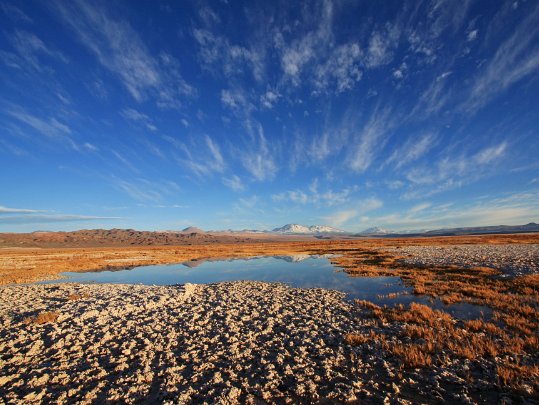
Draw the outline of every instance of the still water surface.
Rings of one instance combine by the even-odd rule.
[[[349,299],[365,299],[380,305],[408,304],[412,302],[419,302],[450,313],[455,316],[464,319],[481,317],[481,310],[487,317],[490,309],[469,304],[460,304],[445,306],[438,300],[432,301],[425,297],[411,295],[412,288],[404,285],[399,277],[352,277],[330,263],[329,256],[294,255],[288,256],[255,257],[254,258],[221,260],[212,259],[191,261],[178,264],[143,266],[124,270],[89,272],[69,272],[61,274],[69,278],[65,281],[87,283],[121,283],[155,285],[165,285],[191,283],[195,284],[245,280],[285,283],[293,287],[310,288],[317,287],[345,292]]]

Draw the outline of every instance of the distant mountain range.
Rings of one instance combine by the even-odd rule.
[[[372,236],[378,236],[387,235],[393,233],[392,231],[383,228],[377,227],[372,227],[359,232],[359,235]]]
[[[68,232],[56,232],[38,231],[30,233],[0,233],[0,247],[41,247],[48,248],[71,247],[96,247],[170,245],[199,245],[219,243],[240,243],[288,239],[292,240],[325,239],[349,239],[370,237],[377,238],[454,236],[496,234],[539,233],[539,224],[531,222],[525,225],[448,228],[428,231],[404,231],[394,232],[378,227],[369,228],[359,233],[346,232],[333,227],[322,225],[316,225],[308,226],[296,224],[289,224],[271,231],[206,231],[193,227],[188,227],[181,231],[140,231],[132,229],[105,229],[83,230]],[[292,260],[300,260],[295,256]]]
[[[500,225],[494,226],[472,227],[448,228],[426,231],[402,231],[396,232],[377,227],[369,228],[354,235],[358,236],[404,237],[423,236],[454,236],[469,235],[492,234],[530,233],[539,232],[539,224],[532,222],[525,225]]]
[[[428,236],[433,235],[445,235],[449,236],[454,235],[479,234],[499,234],[518,233],[539,232],[539,224],[532,222],[525,225],[512,225],[508,226],[504,225],[493,226],[473,227],[450,228],[434,230],[423,233]]]
[[[281,227],[273,229],[272,232],[276,233],[285,234],[315,234],[338,233],[345,233],[345,231],[332,227],[324,225],[314,225],[308,226],[297,224],[288,224]]]
[[[393,231],[380,227],[372,227],[357,233],[344,231],[327,225],[317,225],[287,224],[269,231],[245,229],[241,231],[209,231],[209,233],[247,233],[293,235],[327,235],[329,236],[336,235],[356,237],[402,237],[425,236],[440,236],[463,235],[486,234],[494,234],[499,233],[503,234],[514,233],[539,232],[539,224],[532,222],[525,225],[506,225],[474,227],[447,228],[432,230]],[[190,227],[182,230],[182,233],[191,234],[204,234],[204,231],[195,227]]]

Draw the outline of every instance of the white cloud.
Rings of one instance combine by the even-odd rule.
[[[400,29],[396,26],[391,27],[387,26],[384,32],[373,32],[370,38],[366,56],[364,62],[367,68],[375,68],[390,63],[393,58],[393,50],[397,47],[400,34]]]
[[[338,227],[350,222],[353,219],[367,212],[377,210],[383,206],[383,201],[373,197],[357,201],[354,205],[355,207],[354,209],[344,210],[338,211],[328,216],[323,217],[324,220],[331,225]]]
[[[254,78],[259,82],[263,80],[264,74],[264,55],[262,51],[257,50],[255,46],[248,48],[230,43],[228,39],[220,35],[215,34],[209,29],[201,28],[194,28],[192,34],[199,47],[198,57],[202,63],[202,67],[216,74],[221,74],[228,78],[234,76],[243,75],[248,68]]]
[[[330,206],[340,205],[349,202],[351,193],[358,188],[345,188],[339,191],[334,191],[330,189],[323,192],[319,190],[318,182],[316,179],[311,184],[308,191],[300,190],[290,190],[272,195],[273,202],[289,202],[302,205],[311,204],[317,206],[332,207]]]
[[[53,137],[71,133],[70,129],[67,125],[60,122],[54,118],[50,118],[49,120],[45,120],[24,112],[23,111],[19,111],[9,110],[8,114],[38,131],[39,132],[45,135]]]
[[[503,141],[499,145],[489,146],[475,153],[471,153],[471,151],[465,151],[459,155],[442,157],[437,159],[437,163],[432,167],[423,166],[411,168],[407,173],[406,177],[416,188],[410,189],[401,196],[404,200],[408,199],[423,198],[476,181],[490,172],[494,168],[492,164],[503,156],[507,148],[507,142]]]
[[[17,30],[10,35],[10,41],[18,56],[12,56],[12,67],[16,67],[22,69],[30,67],[36,71],[42,71],[44,65],[40,58],[40,57],[47,56],[64,63],[68,63],[68,59],[60,52],[49,47],[39,38],[35,34],[25,31]]]
[[[372,198],[369,198],[358,201],[357,206],[356,204],[358,212],[362,214],[366,212],[375,210],[382,207],[383,205],[383,201],[378,199],[374,197],[370,197]]]
[[[404,75],[408,68],[408,66],[406,62],[403,62],[399,67],[393,71],[392,75],[395,79],[400,80],[404,78]]]
[[[22,213],[26,214],[27,213],[36,213],[45,212],[47,211],[31,209],[15,208],[11,208],[3,206],[0,206],[0,214]]]
[[[245,187],[240,178],[236,175],[232,175],[231,177],[227,178],[223,178],[222,181],[225,186],[235,191],[242,191],[246,188]]]
[[[87,150],[91,152],[95,152],[99,151],[99,148],[96,146],[88,142],[85,142],[82,146]]]
[[[78,0],[67,2],[55,3],[55,7],[63,21],[75,32],[78,38],[97,58],[103,66],[118,76],[124,85],[135,100],[141,101],[151,96],[155,98],[159,106],[166,108],[177,107],[181,99],[194,93],[194,89],[183,80],[178,70],[178,63],[169,55],[163,53],[159,59],[153,57],[137,33],[127,22],[111,18],[104,9],[97,8],[94,4]]]
[[[219,172],[223,172],[225,167],[226,166],[218,145],[206,134],[205,139],[206,145],[210,152],[211,158],[209,164],[215,171]]]
[[[248,114],[255,108],[248,99],[248,94],[242,89],[238,87],[233,88],[235,89],[223,89],[220,96],[221,102],[223,105],[233,110],[234,110],[242,115]]]
[[[9,3],[5,2],[0,4],[0,8],[4,14],[10,18],[18,23],[20,22],[27,23],[33,23],[33,20],[23,11],[19,8]]]
[[[269,89],[261,96],[260,101],[261,99],[261,104],[266,108],[271,109],[281,96],[277,91],[271,90]]]
[[[246,198],[242,198],[238,199],[238,207],[243,208],[249,209],[250,210],[254,208],[258,205],[259,201],[259,200],[258,196],[254,195],[253,196]]]
[[[272,180],[275,176],[278,170],[278,169],[273,156],[268,146],[261,123],[256,122],[252,122],[249,120],[246,124],[248,131],[251,136],[251,142],[247,145],[243,151],[239,152],[240,159],[243,165],[257,181]]]
[[[186,157],[175,159],[181,164],[185,166],[198,176],[202,177],[210,175],[214,173],[224,173],[226,166],[227,166],[223,157],[219,145],[207,134],[203,136],[203,140],[204,148],[199,140],[195,141],[191,147],[189,147],[182,142],[170,136],[165,136],[162,138],[171,143],[176,148]]]
[[[453,73],[450,71],[446,71],[437,76],[429,85],[419,98],[416,104],[408,116],[413,119],[423,118],[441,111],[451,98],[452,92],[448,78]]]
[[[485,105],[494,97],[525,77],[539,70],[539,49],[537,45],[539,40],[539,26],[537,22],[539,17],[539,6],[536,6],[516,27],[508,38],[501,43],[493,57],[485,64],[484,68],[479,71],[471,88],[469,98],[461,107],[462,111],[473,112]]]
[[[512,225],[523,224],[533,221],[537,222],[539,215],[539,192],[514,194],[504,198],[500,198],[463,206],[456,206],[452,204],[448,204],[428,210],[427,208],[404,215],[396,213],[370,219],[371,225],[385,226],[395,229],[437,229],[447,227],[483,226],[494,225]]]
[[[304,40],[296,45],[294,48],[289,48],[284,51],[281,62],[284,73],[291,78],[293,83],[299,84],[299,77],[302,67],[308,63],[313,58],[314,54],[312,47]]]
[[[400,149],[395,149],[386,162],[386,164],[394,164],[397,169],[405,165],[418,159],[431,149],[437,138],[430,132],[419,137],[410,137]]]
[[[118,189],[124,192],[128,195],[135,200],[142,201],[158,202],[162,200],[162,195],[159,191],[150,189],[147,188],[145,183],[138,182],[128,181],[117,179],[115,183]]]
[[[133,122],[138,123],[142,125],[147,129],[153,132],[157,131],[157,127],[153,123],[150,117],[132,108],[124,108],[120,113],[123,117]]]
[[[497,159],[503,156],[507,148],[507,142],[503,142],[496,146],[488,147],[482,150],[477,154],[475,156],[475,161],[480,164],[488,164]]]
[[[162,205],[161,202],[167,194],[168,195],[179,192],[180,188],[176,182],[168,180],[160,180],[154,179],[150,180],[142,178],[138,178],[127,180],[121,179],[111,175],[111,183],[119,190],[125,193],[132,198],[143,203],[152,203],[156,205]]]
[[[327,89],[330,83],[334,82],[335,92],[340,93],[350,89],[361,79],[362,75],[359,65],[361,55],[360,46],[356,43],[352,42],[336,47],[328,57],[326,62],[317,66],[315,73],[315,85],[318,89],[323,90]]]
[[[50,138],[58,140],[63,140],[76,149],[77,147],[70,137],[72,132],[69,126],[59,121],[55,118],[50,118],[46,119],[35,116],[18,107],[14,107],[5,111],[10,116],[30,127],[42,134]]]
[[[399,180],[389,180],[385,182],[385,183],[390,190],[396,190],[403,187],[405,183]]]
[[[470,42],[476,40],[478,35],[478,30],[476,29],[471,31],[467,34],[467,41]]]
[[[383,111],[375,110],[368,121],[364,126],[361,132],[356,135],[352,145],[350,145],[348,159],[348,167],[357,172],[364,172],[376,158],[378,153],[383,147],[387,139],[388,133],[392,126],[394,117],[390,117],[390,111],[387,109]]]
[[[89,216],[85,215],[53,214],[48,215],[24,215],[4,216],[0,216],[0,224],[39,224],[65,222],[79,222],[84,221],[107,220],[112,220],[123,219],[119,217]]]
[[[432,206],[431,205],[430,203],[422,203],[417,205],[416,205],[409,210],[409,213],[414,214],[424,210]]]
[[[357,216],[358,212],[355,210],[343,210],[334,213],[328,216],[323,217],[323,220],[329,224],[330,226],[339,227],[346,223]]]

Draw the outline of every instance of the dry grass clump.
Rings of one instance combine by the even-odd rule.
[[[79,300],[84,298],[88,298],[91,296],[87,293],[81,293],[83,294],[76,293],[72,293],[68,296],[67,301],[74,301]]]
[[[373,339],[373,334],[367,335],[356,333],[348,333],[349,334],[346,334],[344,340],[345,338],[346,343],[353,346],[359,346],[372,341]]]
[[[433,362],[432,356],[425,351],[423,345],[412,344],[410,345],[396,345],[391,348],[392,354],[401,358],[402,362],[400,365],[400,368],[419,368],[430,367]]]
[[[36,316],[32,316],[25,318],[24,323],[27,324],[34,323],[32,324],[41,325],[47,323],[51,323],[56,322],[56,321],[60,315],[58,312],[42,312]]]
[[[498,384],[504,387],[508,387],[517,390],[521,390],[527,386],[535,392],[539,392],[539,366],[535,365],[524,365],[505,362],[496,366],[496,379]]]

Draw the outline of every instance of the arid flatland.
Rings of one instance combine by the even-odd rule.
[[[537,250],[539,235],[492,235],[488,236],[396,239],[272,241],[175,246],[75,248],[4,248],[0,250],[0,268],[2,288],[0,347],[0,386],[5,402],[100,402],[104,401],[194,403],[304,403],[360,401],[370,403],[465,402],[534,402],[539,392],[539,283]],[[464,303],[489,308],[489,315],[465,321],[423,304],[382,308],[365,301],[346,301],[343,294],[320,289],[296,289],[278,284],[246,282],[178,286],[88,285],[81,284],[5,285],[53,278],[63,271],[93,271],[159,263],[174,263],[213,257],[221,258],[310,253],[337,254],[331,260],[351,276],[399,276],[415,295],[448,304]]]

